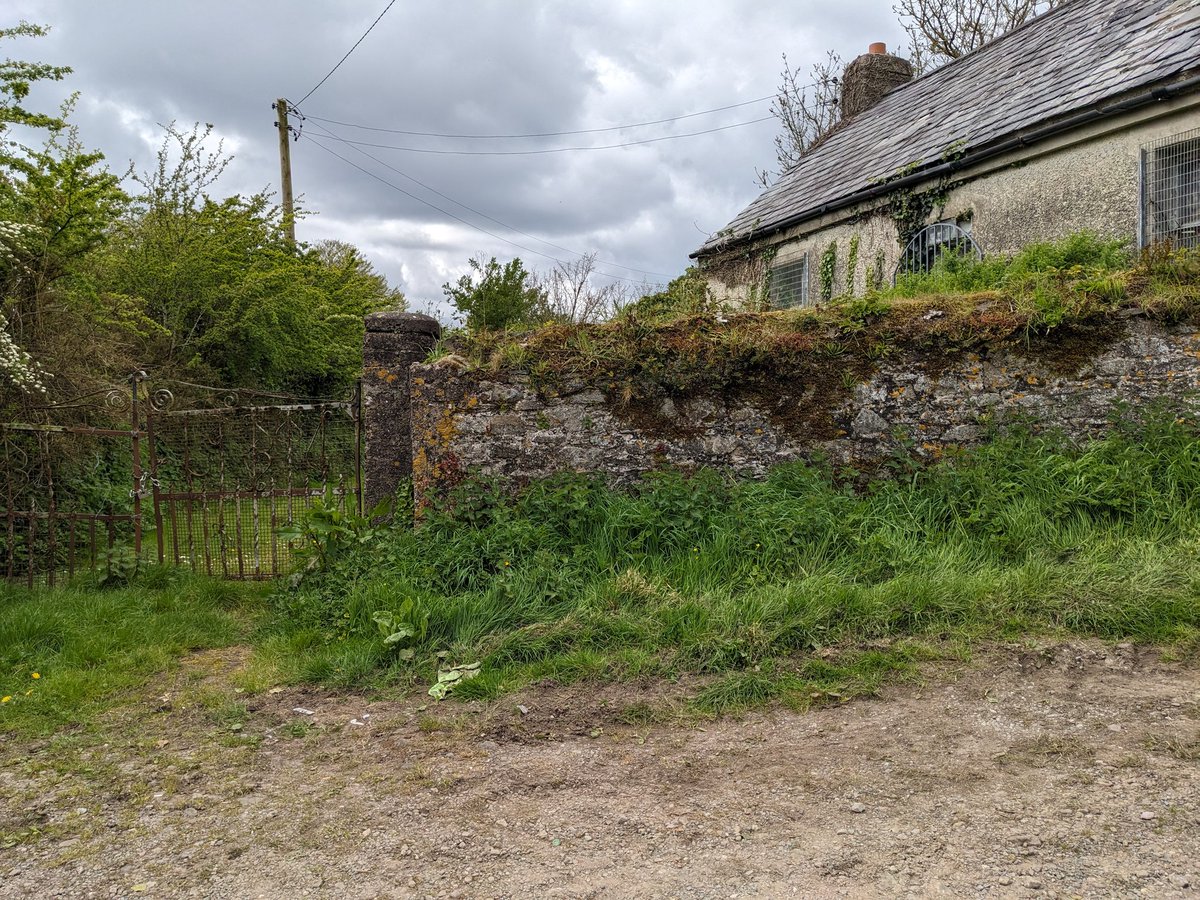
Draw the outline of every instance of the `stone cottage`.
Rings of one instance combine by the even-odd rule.
[[[909,65],[877,44],[847,67],[843,83],[842,124],[694,254],[716,297],[738,302],[794,307],[891,283],[899,273],[924,271],[947,249],[979,255],[1010,254],[1035,241],[1055,239],[1086,229],[1142,246],[1161,240],[1184,246],[1200,246],[1200,2],[1193,0],[1072,0],[968,55],[916,80]]]

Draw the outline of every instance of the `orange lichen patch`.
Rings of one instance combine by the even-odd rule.
[[[377,380],[390,384],[394,383],[399,377],[383,366],[376,366],[368,369],[366,373],[372,376]]]

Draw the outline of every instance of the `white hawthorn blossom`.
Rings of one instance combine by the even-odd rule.
[[[7,378],[15,387],[24,392],[46,394],[45,381],[47,374],[31,355],[17,345],[9,330],[7,319],[0,312],[0,378]],[[37,228],[28,224],[0,220],[0,270],[20,265],[18,252],[27,245]]]

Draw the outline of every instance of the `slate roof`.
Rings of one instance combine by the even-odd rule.
[[[940,164],[950,147],[971,152],[1036,126],[1095,106],[1117,96],[1200,71],[1200,0],[1072,0],[979,49],[896,90],[831,136],[736,217],[722,232],[708,240],[693,256],[708,255],[753,236],[759,237],[803,221],[822,208],[878,184],[915,163],[918,170]]]

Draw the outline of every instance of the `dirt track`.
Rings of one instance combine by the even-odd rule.
[[[363,700],[290,690],[254,698],[245,723],[222,724],[177,694],[168,708],[147,700],[119,728],[128,739],[65,754],[59,744],[0,742],[0,828],[25,835],[21,843],[0,852],[0,896],[9,897],[85,896],[178,897],[976,897],[1200,896],[1200,670],[1161,662],[1153,651],[1078,644],[1035,651],[1004,647],[972,666],[934,671],[924,685],[898,686],[879,699],[799,714],[780,710],[707,723],[635,727],[616,723],[613,708],[638,698],[635,687],[595,689],[539,687],[487,710]],[[204,684],[233,694],[221,671],[237,658],[206,657]]]

